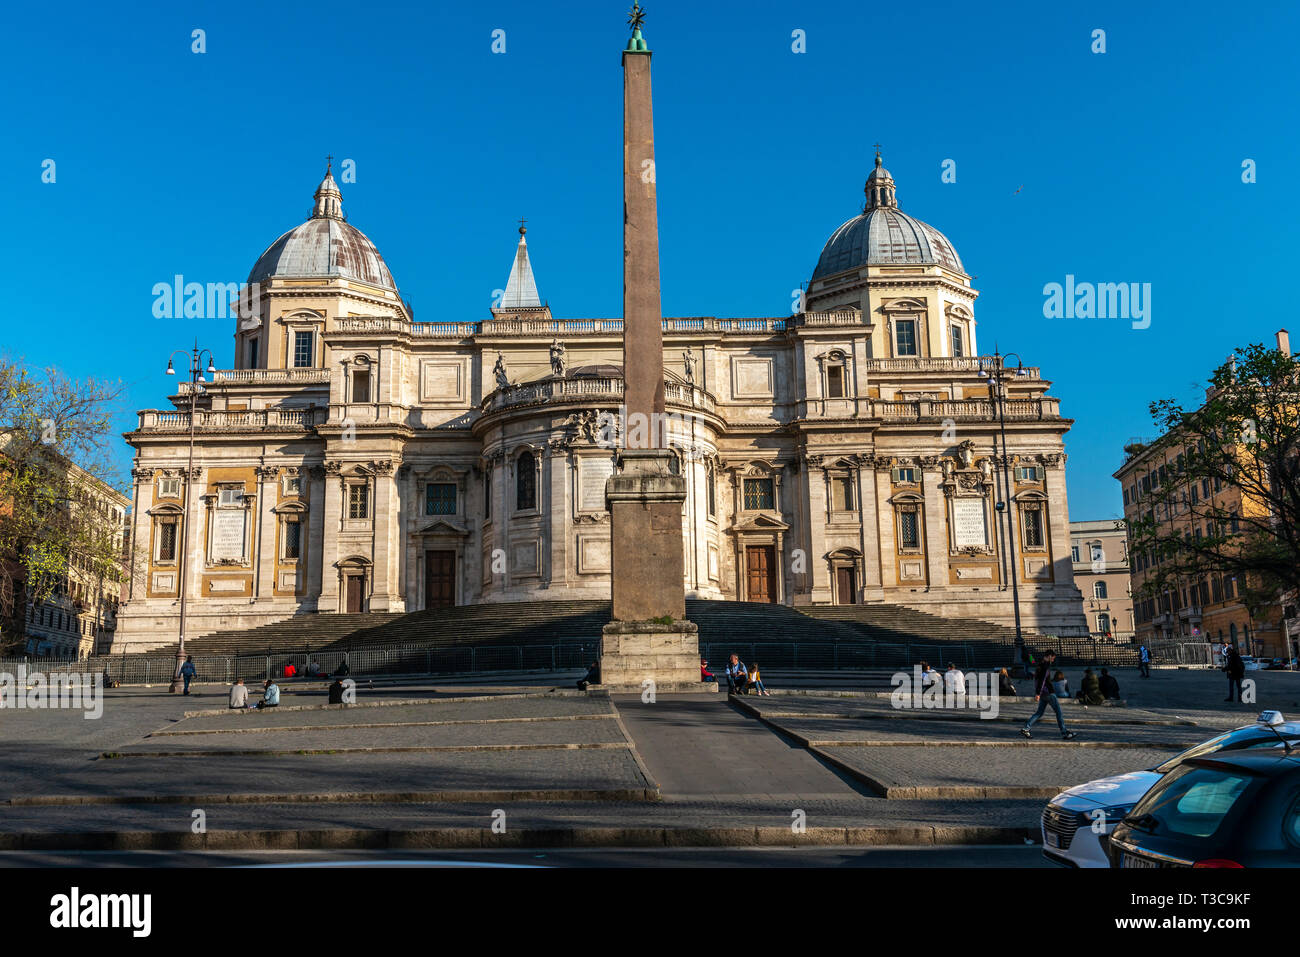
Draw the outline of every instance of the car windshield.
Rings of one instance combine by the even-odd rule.
[[[1252,726],[1220,734],[1177,755],[1154,769],[1157,773],[1166,774],[1172,771],[1187,759],[1209,756],[1221,751],[1228,751],[1275,746],[1282,747],[1282,742],[1272,730],[1261,726]],[[1292,741],[1299,741],[1300,737],[1293,732],[1281,731],[1282,738]]]
[[[1253,778],[1245,773],[1213,768],[1184,765],[1169,774],[1142,799],[1126,819],[1132,827],[1145,832],[1164,836],[1171,835],[1204,838],[1212,835],[1249,787]]]

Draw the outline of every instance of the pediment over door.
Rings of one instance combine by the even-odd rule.
[[[465,538],[469,535],[469,531],[445,520],[440,519],[432,522],[416,531],[417,535],[424,537]]]

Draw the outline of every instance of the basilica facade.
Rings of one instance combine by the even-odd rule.
[[[483,319],[415,321],[375,244],[343,217],[341,190],[327,172],[309,219],[277,239],[253,265],[235,334],[235,368],[211,372],[195,390],[185,381],[166,409],[142,411],[127,440],[134,449],[133,554],[113,651],[140,650],[175,642],[183,593],[186,637],[276,621],[303,612],[412,611],[451,604],[610,597],[610,529],[604,489],[631,424],[622,421],[622,320],[556,318],[539,295],[522,226],[503,297]],[[859,212],[831,234],[812,273],[801,311],[776,318],[664,318],[665,429],[685,484],[683,581],[687,596],[790,604],[894,602],[938,614],[1013,623],[1013,595],[1030,634],[1087,634],[1072,573],[1063,440],[1070,425],[1036,367],[1004,367],[978,352],[974,289],[956,250],[943,234],[899,209],[894,180],[877,155]]]

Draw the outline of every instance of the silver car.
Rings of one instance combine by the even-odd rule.
[[[1111,866],[1107,853],[1110,835],[1116,826],[1157,780],[1187,759],[1207,756],[1220,752],[1282,745],[1282,741],[1300,742],[1300,722],[1286,722],[1278,711],[1264,711],[1255,723],[1220,734],[1181,753],[1154,768],[1100,779],[1068,789],[1055,796],[1044,809],[1041,820],[1043,854],[1048,860],[1066,867],[1104,868]]]

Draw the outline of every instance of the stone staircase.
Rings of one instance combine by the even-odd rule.
[[[589,600],[488,603],[407,613],[305,614],[260,627],[209,634],[187,642],[186,651],[197,656],[281,654],[311,651],[342,650],[370,645],[409,644],[422,647],[475,646],[597,643],[610,614],[610,602]],[[710,645],[716,660],[717,646],[729,643],[786,643],[806,648],[833,646],[845,642],[934,647],[938,659],[945,645],[963,645],[1004,664],[1015,634],[1010,629],[984,621],[945,619],[896,605],[806,606],[800,609],[775,604],[688,599],[687,617],[699,626],[701,644]],[[175,645],[151,653],[160,655],[175,651]]]

